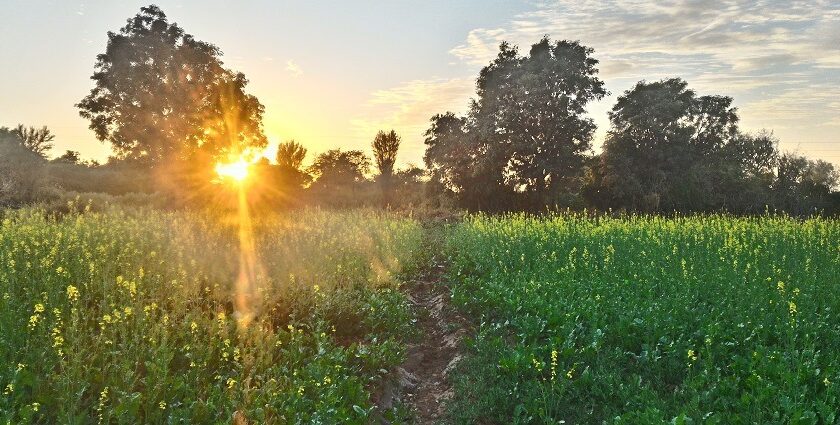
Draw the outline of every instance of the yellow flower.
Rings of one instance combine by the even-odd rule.
[[[38,412],[40,408],[40,404],[37,402],[33,402],[31,405],[31,407],[34,412]]]
[[[789,314],[792,316],[796,314],[797,312],[797,308],[796,304],[792,301],[791,301],[787,304],[789,304]]]
[[[828,386],[832,383],[828,380],[827,376],[826,378],[824,378],[823,382],[825,386]]]
[[[68,298],[71,302],[76,301],[77,301],[79,297],[79,293],[78,288],[72,285],[68,285],[66,289],[67,296]]]
[[[34,307],[34,312],[37,313],[41,313],[45,311],[45,308],[43,304],[39,303],[36,303]]]
[[[692,361],[696,361],[697,359],[697,357],[695,352],[693,349],[689,349],[687,352],[687,357]]]
[[[196,332],[198,328],[198,326],[196,322],[192,321],[190,324],[190,328],[191,332]]]
[[[163,401],[159,402],[159,405],[158,405],[161,410],[165,410],[167,407],[167,403]]]
[[[232,379],[233,378],[228,378],[227,381],[227,387],[228,389],[232,389],[236,384],[236,380]]]
[[[538,372],[542,372],[543,366],[542,367],[542,362],[538,361],[537,359],[532,357],[532,362],[535,368]]]

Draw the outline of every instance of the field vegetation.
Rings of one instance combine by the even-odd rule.
[[[840,330],[837,320],[840,273],[840,222],[816,218],[803,221],[780,217],[733,218],[728,216],[591,218],[583,215],[557,215],[540,218],[518,215],[495,217],[480,215],[454,226],[447,239],[455,301],[478,326],[469,347],[470,358],[461,365],[452,412],[458,423],[664,423],[835,423],[840,405]]]
[[[422,231],[416,221],[369,211],[339,213],[305,209],[286,216],[253,220],[253,247],[258,261],[249,282],[242,281],[242,242],[237,219],[220,214],[142,210],[69,213],[59,217],[34,208],[6,212],[0,225],[0,307],[0,420],[5,423],[156,423],[184,421],[194,423],[229,422],[236,416],[259,422],[365,423],[372,412],[370,388],[389,369],[403,360],[403,338],[412,335],[411,314],[396,277],[413,269]]]

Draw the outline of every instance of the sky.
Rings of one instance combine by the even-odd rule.
[[[370,150],[370,144],[378,129],[395,129],[403,138],[398,164],[422,164],[423,134],[432,115],[447,111],[466,112],[479,70],[495,57],[500,42],[507,40],[525,52],[545,34],[556,40],[577,40],[592,48],[610,96],[591,104],[588,112],[598,126],[594,146],[597,153],[609,126],[607,113],[619,96],[639,81],[681,76],[699,95],[714,94],[733,96],[745,131],[771,130],[780,140],[780,149],[840,164],[840,1],[685,1],[613,0],[525,1],[469,0],[382,1],[156,0],[167,16],[197,38],[220,46],[226,67],[245,73],[250,81],[247,90],[265,105],[264,126],[271,145],[293,138],[308,148],[311,155],[333,148]],[[83,158],[105,160],[110,153],[109,146],[98,141],[74,105],[90,91],[95,56],[105,50],[107,31],[117,31],[149,1],[0,0],[3,23],[0,33],[0,125],[47,125],[56,136],[53,157],[69,149],[79,151]]]

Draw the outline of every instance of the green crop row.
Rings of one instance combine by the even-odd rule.
[[[840,221],[825,219],[798,220],[781,217],[737,218],[724,216],[603,218],[570,215],[535,218],[523,215],[492,217],[477,215],[450,229],[447,242],[454,301],[477,324],[475,333],[468,343],[468,355],[456,372],[455,400],[450,409],[456,422],[471,423],[836,423],[840,400]]]

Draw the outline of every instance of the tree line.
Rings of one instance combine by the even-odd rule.
[[[640,211],[653,213],[727,211],[746,214],[778,209],[798,214],[840,212],[839,174],[832,164],[780,151],[772,132],[748,133],[740,130],[738,113],[730,96],[698,94],[679,78],[640,82],[620,95],[609,113],[610,127],[600,153],[592,151],[596,124],[586,115],[588,105],[608,95],[592,49],[576,41],[556,41],[543,37],[523,55],[516,46],[503,42],[495,59],[481,70],[476,80],[476,93],[463,117],[447,111],[433,116],[425,136],[424,168],[394,169],[401,138],[393,131],[380,131],[372,141],[373,160],[362,151],[334,149],[317,155],[309,166],[304,166],[308,149],[294,140],[280,144],[274,163],[264,159],[253,166],[262,193],[276,205],[322,204],[340,206],[368,205],[417,206],[492,211],[540,211],[549,208],[587,208]],[[82,163],[77,152],[69,151],[53,162],[53,182],[69,190],[86,191],[85,175],[107,175],[123,191],[158,191],[193,195],[207,190],[215,161],[267,146],[262,124],[264,107],[254,95],[247,93],[247,77],[225,67],[219,47],[196,39],[153,5],[143,8],[117,32],[109,32],[106,52],[97,56],[91,92],[76,105],[98,139],[111,145],[114,155],[106,164]],[[54,138],[47,128],[20,127],[0,131],[0,149],[9,150],[10,141],[32,154],[31,161],[43,160]],[[10,177],[15,160],[0,163]]]

